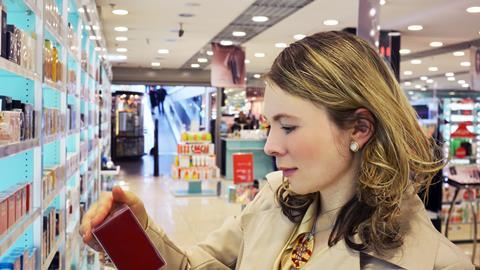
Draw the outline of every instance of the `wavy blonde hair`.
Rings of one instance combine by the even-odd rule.
[[[398,219],[400,212],[399,206],[409,186],[413,185],[417,193],[423,187],[428,188],[435,173],[443,167],[444,160],[433,154],[437,144],[424,135],[418,123],[416,114],[387,64],[367,42],[349,33],[333,31],[314,34],[292,44],[280,53],[266,76],[266,80],[277,85],[286,92],[309,101],[316,105],[326,109],[331,120],[339,127],[345,129],[350,127],[359,118],[354,112],[359,108],[367,108],[374,117],[375,133],[361,151],[361,164],[358,170],[358,189],[354,198],[344,206],[339,215],[329,239],[330,247],[343,238],[350,247],[356,250],[370,250],[380,253],[402,246],[403,238]],[[291,195],[283,186],[277,192],[277,199],[281,204],[284,214],[294,222],[299,222],[298,209],[306,210],[305,203],[311,202],[312,194],[305,196]],[[360,241],[354,240],[357,233]]]

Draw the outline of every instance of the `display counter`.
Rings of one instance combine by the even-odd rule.
[[[273,165],[273,159],[269,156],[264,153],[265,139],[252,139],[230,138],[222,138],[222,145],[224,166],[222,166],[223,171],[222,172],[227,180],[233,180],[233,167],[232,154],[237,153],[253,153],[254,173],[254,179],[264,179],[266,175],[274,170]]]

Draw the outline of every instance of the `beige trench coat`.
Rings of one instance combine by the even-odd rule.
[[[204,269],[271,270],[276,259],[294,229],[294,225],[283,215],[279,206],[275,203],[274,194],[282,179],[280,171],[267,175],[268,184],[262,189],[253,202],[248,205],[239,216],[230,218],[217,230],[211,233],[205,241],[187,250],[182,250],[169,240],[163,231],[148,219],[147,234],[158,250],[166,260],[168,270],[187,269]],[[401,203],[402,229],[407,231],[404,238],[404,245],[388,257],[354,251],[348,248],[343,240],[338,243],[321,256],[317,257],[313,256],[303,269],[341,270],[380,269],[394,269],[425,270],[433,269],[470,270],[475,269],[465,255],[453,244],[435,230],[428,217],[422,202],[418,196],[412,194]]]

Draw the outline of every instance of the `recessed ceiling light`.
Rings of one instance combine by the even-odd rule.
[[[212,56],[213,55],[213,51],[210,51],[210,50],[206,52],[207,55]]]
[[[469,13],[480,13],[480,6],[473,6],[468,8],[465,10]]]
[[[240,31],[236,31],[232,32],[232,35],[236,37],[242,37],[246,36],[246,32]]]
[[[408,25],[408,30],[413,31],[419,31],[423,29],[423,26],[421,25],[410,25],[409,27]]]
[[[119,27],[115,27],[114,30],[118,32],[126,32],[128,31],[128,27],[120,26]]]
[[[462,51],[455,51],[457,52],[453,52],[453,55],[458,57],[459,56],[463,56],[466,54]]]
[[[421,90],[422,91],[426,91],[428,89],[426,87],[422,87]]]
[[[405,71],[404,70],[403,74],[409,76],[409,75],[413,75],[413,72],[409,70]]]
[[[376,14],[376,9],[375,8],[371,8],[369,12],[370,17],[374,17]]]
[[[408,54],[412,53],[411,52],[411,50],[409,49],[401,49],[400,48],[399,53],[403,55]]]
[[[455,77],[447,77],[447,80],[450,81],[455,81]]]
[[[199,58],[196,60],[200,63],[204,63],[208,62],[208,59],[206,58]]]
[[[471,65],[472,64],[468,61],[463,61],[465,62],[461,62],[460,65],[464,67],[470,67]]]
[[[458,82],[457,80],[458,84],[465,84],[466,83],[465,80],[458,80]]]
[[[428,80],[428,77],[426,76],[421,76],[420,79],[424,81]]]
[[[254,74],[253,77],[258,79],[262,77],[261,76],[260,74]]]
[[[264,53],[255,53],[254,56],[258,58],[261,58],[266,56],[266,54]]]
[[[169,50],[167,49],[159,49],[157,52],[160,54],[169,54]]]
[[[128,11],[127,10],[119,9],[115,9],[111,11],[113,12],[112,13],[116,15],[127,15],[128,13]]]
[[[199,64],[195,63],[191,64],[191,67],[194,68],[198,68],[201,66]]]
[[[454,96],[456,93],[452,91],[453,92],[449,92],[449,95]]]
[[[428,70],[434,72],[439,70],[438,67],[431,66],[433,67],[429,67]]]
[[[281,43],[277,43],[276,42],[275,47],[280,48],[286,48],[288,45],[286,43],[280,42]]]
[[[429,79],[426,81],[429,85],[430,84],[434,83],[434,80],[433,79]]]
[[[128,41],[128,37],[123,36],[119,36],[114,39],[117,41],[121,41],[119,42]]]
[[[245,64],[249,64],[250,62],[250,60],[249,59],[245,59],[244,62]]]
[[[418,65],[422,63],[423,62],[419,59],[414,59],[410,61],[412,63],[410,64]]]
[[[390,32],[389,31],[388,36],[401,36],[401,33],[399,32],[393,31],[395,32]]]
[[[339,21],[337,20],[331,19],[327,19],[329,20],[325,20],[324,19],[323,24],[329,26],[334,26],[339,24]]]
[[[444,76],[449,77],[453,77],[455,74],[452,72],[448,72],[444,74],[446,75]]]
[[[295,40],[300,40],[306,37],[306,35],[302,34],[297,34],[293,36]]]
[[[468,88],[469,86],[469,84],[465,83],[466,84],[462,84],[463,89],[464,88]]]
[[[128,49],[126,48],[117,48],[116,51],[122,53],[124,53],[128,51]]]
[[[405,84],[403,85],[407,86],[411,86],[411,82],[409,81],[407,81],[403,83]]]
[[[269,20],[269,18],[265,16],[253,16],[252,19],[252,21],[257,22],[265,22]]]
[[[416,83],[415,88],[418,89],[422,88],[422,86],[418,84],[417,85]]]
[[[153,62],[152,61],[151,66],[155,67],[159,67],[160,65],[160,63],[158,62]]]
[[[443,43],[439,41],[433,41],[435,42],[431,42],[430,45],[432,47],[439,47],[443,46]]]
[[[386,4],[386,0],[380,0],[380,2],[379,2],[381,6],[385,5]]]
[[[233,45],[233,42],[229,40],[222,40],[221,39],[220,44],[224,46],[228,46]]]

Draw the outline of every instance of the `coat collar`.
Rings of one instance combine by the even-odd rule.
[[[402,201],[400,207],[400,227],[404,234],[403,242],[402,246],[385,254],[377,254],[373,252],[364,252],[375,259],[393,264],[402,268],[411,270],[420,269],[433,269],[439,243],[438,231],[436,231],[428,217],[423,203],[417,195],[413,191],[413,187],[406,191],[405,197]],[[336,252],[348,252],[350,256],[350,260],[351,266],[360,269],[360,257],[358,253],[349,249],[343,239],[331,248]],[[275,204],[274,208],[272,212],[268,211],[271,215],[277,215],[270,220],[277,223],[280,219],[284,223],[286,236],[288,240],[293,227],[279,210],[279,206]],[[275,172],[267,175],[268,183],[274,194],[281,183],[282,179],[282,172]],[[281,251],[283,245],[280,245],[277,252],[274,257]],[[279,228],[278,224],[274,224],[276,228]],[[313,257],[312,265],[316,261]]]

